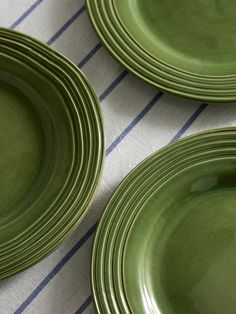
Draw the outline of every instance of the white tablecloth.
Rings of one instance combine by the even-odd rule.
[[[90,25],[83,0],[0,0],[0,20],[1,26],[10,27],[36,37],[65,55],[81,68],[91,81],[100,99],[105,125],[107,145],[107,155],[102,179],[99,191],[87,216],[74,234],[56,251],[37,265],[22,273],[0,282],[0,314],[17,313],[67,314],[74,313],[95,313],[92,300],[90,285],[90,262],[91,250],[96,222],[100,216],[108,199],[121,180],[141,161],[150,154],[167,144],[174,139],[208,129],[236,125],[236,108],[235,104],[227,105],[210,105],[198,103],[165,94],[159,94],[156,89],[145,84],[140,80],[125,71],[116,61],[111,58],[100,44]]]

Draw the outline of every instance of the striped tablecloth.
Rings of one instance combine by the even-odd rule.
[[[74,234],[56,251],[37,265],[22,273],[0,282],[0,314],[17,313],[67,314],[74,313],[95,313],[90,288],[90,260],[92,243],[97,222],[109,197],[120,182],[137,164],[150,154],[172,141],[187,135],[200,131],[219,127],[236,125],[236,108],[235,104],[227,105],[211,105],[198,103],[164,94],[144,83],[130,74],[109,56],[98,40],[90,25],[83,0],[0,0],[0,20],[1,26],[9,27],[29,34],[48,44],[68,57],[84,72],[91,81],[100,99],[105,125],[107,146],[105,167],[99,191],[87,216]]]

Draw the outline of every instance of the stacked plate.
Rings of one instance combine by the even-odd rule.
[[[0,186],[0,278],[11,275],[33,264],[47,255],[58,246],[64,238],[72,232],[82,219],[90,203],[98,184],[104,153],[104,138],[100,111],[98,101],[89,82],[75,66],[61,55],[52,50],[47,46],[23,34],[0,28],[0,146],[1,150],[0,161],[0,171],[1,175]]]
[[[235,19],[236,7],[235,3],[224,0],[218,1],[197,1],[191,2],[183,0],[179,1],[173,0],[168,1],[144,0],[87,0],[88,11],[93,25],[100,39],[111,54],[130,71],[149,83],[165,91],[189,98],[210,102],[232,102],[236,100],[236,61],[235,57],[236,51],[236,34]]]
[[[187,314],[192,313],[235,313],[236,303],[236,276],[235,272],[236,258],[236,148],[236,128],[231,128],[202,133],[182,140],[170,145],[151,156],[138,166],[121,184],[109,202],[98,228],[95,240],[92,261],[92,283],[97,312],[103,314],[108,313],[119,314],[138,313],[142,314],[149,313]]]

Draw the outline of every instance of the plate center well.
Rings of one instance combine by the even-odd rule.
[[[44,144],[42,128],[36,112],[32,103],[16,88],[0,80],[0,225],[8,218],[16,213],[20,208],[26,196],[30,191],[40,171],[44,154]]]

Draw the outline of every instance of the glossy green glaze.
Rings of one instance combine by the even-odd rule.
[[[124,0],[114,0],[117,11],[122,23],[136,41],[146,50],[156,58],[164,62],[181,70],[207,76],[216,76],[235,75],[236,71],[236,62],[234,56],[236,52],[236,23],[235,18],[236,6],[234,2],[229,2],[225,0],[211,1],[205,1],[199,0],[190,2],[173,0],[169,1],[145,0],[132,0],[128,2]]]
[[[124,254],[124,283],[132,313],[164,313],[182,314],[197,313],[206,314],[235,313],[236,303],[235,297],[236,291],[236,275],[234,269],[236,261],[236,161],[223,161],[219,160],[193,167],[179,174],[172,180],[164,185],[145,205],[136,219],[130,232]]]
[[[233,313],[235,306],[233,295],[235,295],[235,278],[232,266],[235,262],[234,238],[236,219],[235,209],[236,169],[236,128],[202,133],[182,140],[168,146],[148,158],[127,176],[115,193],[108,204],[98,228],[94,244],[92,263],[92,284],[97,311],[102,314],[155,313],[161,314],[178,313],[195,313],[194,309],[200,313],[217,314],[225,306],[225,313]],[[222,296],[213,302],[214,293]],[[195,289],[202,278],[197,295]],[[192,286],[195,294],[191,294],[190,287]],[[204,298],[208,293],[211,298]]]
[[[36,181],[43,163],[44,155],[44,143],[42,126],[37,117],[34,106],[26,96],[18,89],[4,82],[4,76],[2,73],[0,84],[0,143],[1,147],[0,166],[1,179],[0,184],[1,195],[0,202],[0,223],[1,225],[19,212],[24,210],[23,204],[25,195],[30,193],[29,192]]]
[[[224,36],[230,27],[234,31],[234,24],[233,13],[236,7],[233,3],[228,6],[227,12],[220,12],[222,21],[217,24],[220,32],[220,38],[218,38],[218,29],[214,28],[214,19],[219,18],[219,14],[212,1],[207,4],[212,10],[204,10],[206,4],[200,1],[190,4],[183,0],[176,10],[174,2],[156,1],[132,0],[128,2],[121,0],[87,0],[88,11],[92,23],[100,39],[111,54],[129,70],[147,82],[163,90],[182,96],[209,102],[231,102],[236,100],[236,87],[234,54],[233,50],[234,44],[229,41],[234,37]],[[203,19],[208,26],[201,33]],[[201,36],[203,43],[208,42],[207,45],[198,45]],[[195,14],[198,10],[206,14]],[[189,27],[189,19],[194,25]],[[192,37],[192,32],[197,34]],[[187,17],[185,12],[189,13]]]
[[[32,265],[54,250],[68,234],[72,232],[80,222],[87,210],[96,189],[99,180],[104,153],[104,138],[100,111],[97,99],[90,84],[80,71],[68,60],[45,45],[25,35],[5,29],[0,28],[0,118],[1,122],[0,131],[0,143],[3,151],[0,157],[0,169],[3,176],[0,185],[2,191],[0,201],[0,278],[4,278]]]

